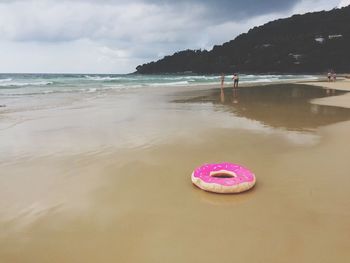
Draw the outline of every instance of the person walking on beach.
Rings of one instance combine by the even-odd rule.
[[[223,72],[221,75],[221,88],[225,87],[224,86],[224,84],[225,76]]]
[[[234,82],[233,88],[238,88],[238,86],[239,78],[237,73],[234,73],[233,76],[233,78],[232,78]]]

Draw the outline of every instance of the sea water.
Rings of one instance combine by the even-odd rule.
[[[123,75],[117,74],[0,74],[0,96],[14,96],[37,95],[57,93],[87,93],[102,92],[108,90],[115,90],[148,87],[169,87],[199,85],[212,85],[220,83],[221,76],[217,75],[172,74],[160,75],[147,75],[127,74]],[[318,78],[310,75],[240,75],[240,83],[270,83],[294,80],[312,80]],[[225,78],[226,83],[232,82],[232,75],[227,75]]]

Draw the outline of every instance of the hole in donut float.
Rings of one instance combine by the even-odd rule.
[[[221,178],[231,178],[235,177],[229,174],[220,173],[222,174],[218,174],[212,175],[212,177]]]
[[[220,170],[222,171],[214,171],[210,172],[210,176],[212,177],[221,178],[232,178],[237,176],[234,172],[230,171]]]

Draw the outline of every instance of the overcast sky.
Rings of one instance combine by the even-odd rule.
[[[0,72],[85,73],[132,73],[137,65],[154,60],[183,49],[211,49],[213,45],[228,41],[252,27],[260,25],[272,20],[289,16],[293,14],[324,10],[349,5],[350,0],[164,0],[21,0],[0,0]]]

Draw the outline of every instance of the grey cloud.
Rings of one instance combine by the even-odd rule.
[[[208,11],[206,12],[207,18],[213,19],[215,21],[229,20],[234,21],[241,19],[246,19],[258,15],[262,15],[283,10],[290,9],[302,0],[226,0],[157,0],[104,0],[100,1],[92,0],[72,0],[75,2],[88,2],[96,4],[104,4],[115,5],[129,3],[142,3],[167,6],[182,6],[182,8],[189,8],[204,7]],[[72,2],[71,0],[67,2]]]
[[[262,15],[273,12],[278,12],[282,10],[290,9],[299,2],[302,0],[269,0],[265,1],[257,0],[189,0],[180,0],[176,1],[168,0],[145,0],[146,2],[158,4],[167,4],[171,5],[175,3],[177,4],[181,3],[186,5],[191,4],[199,5],[207,7],[208,13],[213,18],[220,20],[224,20],[229,19],[233,21],[241,19],[249,18],[258,15]]]
[[[45,47],[48,51],[44,56],[55,56],[55,54],[82,54],[78,57],[86,61],[85,65],[94,66],[93,60],[98,60],[101,52],[104,59],[109,57],[110,64],[103,64],[104,71],[109,67],[117,65],[122,61],[119,71],[133,70],[137,63],[140,64],[183,49],[210,48],[215,44],[219,44],[232,39],[240,33],[247,31],[250,27],[262,24],[274,19],[290,15],[296,10],[298,12],[311,11],[325,7],[329,8],[336,7],[341,0],[270,0],[266,1],[258,0],[201,0],[69,0],[18,0],[0,1],[0,43],[15,43],[6,45],[12,49],[25,50],[32,45],[39,47],[34,51],[39,54]],[[62,61],[62,68],[71,57],[67,55]],[[96,72],[101,71],[101,65],[96,67]]]

